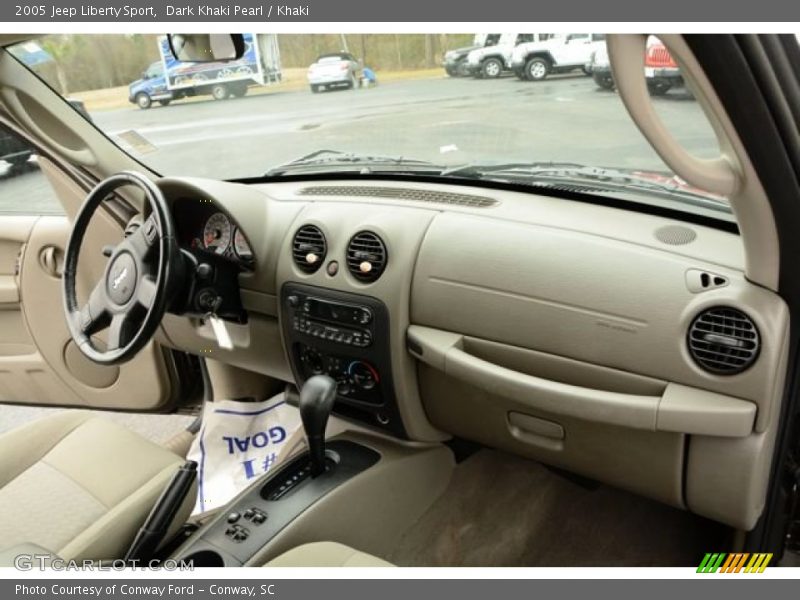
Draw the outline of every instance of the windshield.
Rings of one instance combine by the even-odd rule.
[[[182,63],[173,57],[165,35],[50,35],[7,49],[74,106],[80,105],[94,124],[125,151],[160,174],[234,179],[330,172],[421,174],[450,178],[466,177],[544,185],[567,181],[594,182],[593,191],[613,195],[629,192],[633,197],[671,199],[694,211],[699,203],[686,201],[693,196],[724,206],[724,199],[697,191],[673,176],[634,125],[615,90],[602,34],[560,34],[546,43],[547,56],[503,49],[502,45],[544,34],[502,33],[495,55],[488,47],[481,63],[471,64],[466,55],[447,52],[497,38],[498,34],[308,34],[304,35],[244,34],[245,54],[237,60],[208,63]],[[719,155],[717,140],[701,109],[663,45],[649,44],[645,76],[656,108],[675,138],[696,156],[710,158]],[[532,43],[528,52],[542,51]]]

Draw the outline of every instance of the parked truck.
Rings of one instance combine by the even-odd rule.
[[[605,44],[603,34],[556,34],[546,38],[516,45],[513,50],[510,60],[510,68],[520,80],[539,81],[554,73],[563,73],[579,69],[589,74],[587,66],[591,59],[592,53],[599,47]]]
[[[208,62],[185,62],[177,60],[171,51],[167,37],[163,36],[158,39],[160,59],[152,64],[142,73],[142,78],[129,84],[129,101],[142,109],[149,109],[155,101],[164,106],[175,100],[193,96],[210,95],[216,100],[223,100],[232,97],[243,97],[250,87],[256,85],[267,85],[281,80],[281,65],[277,34],[244,34],[245,50],[241,58],[230,61]]]
[[[495,79],[510,69],[509,62],[515,47],[522,44],[539,40],[542,34],[519,33],[502,33],[496,44],[475,49],[469,52],[466,58],[464,68],[467,73],[477,78]]]
[[[500,40],[501,34],[475,34],[471,45],[450,50],[445,53],[442,65],[449,76],[454,77],[463,77],[470,75],[466,61],[467,57],[470,52],[477,49],[486,47],[495,46]]]

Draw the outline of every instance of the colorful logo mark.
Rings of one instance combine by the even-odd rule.
[[[729,554],[723,553],[707,553],[697,569],[696,573],[763,573],[774,555],[771,553],[733,553]]]

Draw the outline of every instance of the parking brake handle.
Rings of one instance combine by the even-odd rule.
[[[153,558],[158,548],[165,537],[174,519],[191,489],[197,473],[197,463],[193,461],[186,461],[177,471],[155,504],[144,524],[140,529],[125,557],[125,562],[145,561]]]

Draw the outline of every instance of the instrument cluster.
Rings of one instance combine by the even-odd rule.
[[[252,262],[253,254],[243,232],[222,212],[215,212],[209,216],[203,225],[203,229],[192,241],[192,248],[201,248],[210,252],[226,256],[232,256],[246,262]]]
[[[209,202],[198,201],[189,199],[183,199],[175,203],[173,211],[182,246],[190,248],[192,251],[215,254],[232,260],[247,268],[252,268],[254,260],[253,252],[245,234],[239,226],[226,214]]]

